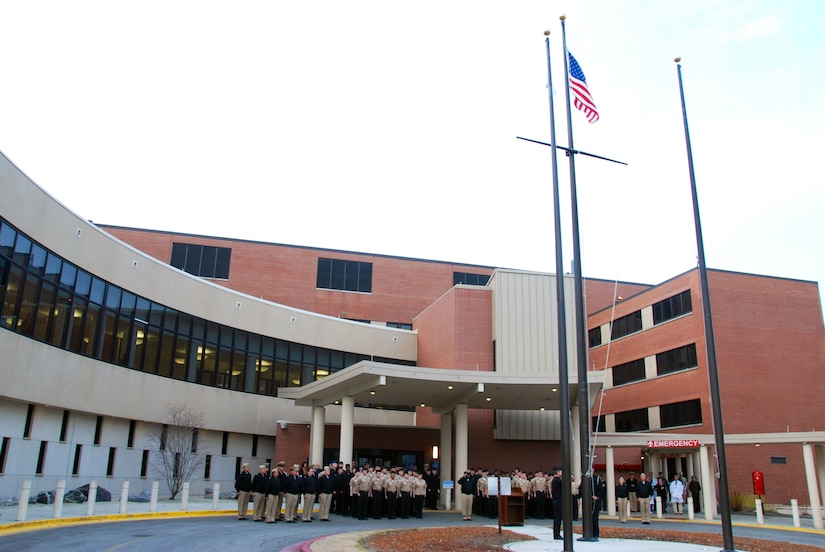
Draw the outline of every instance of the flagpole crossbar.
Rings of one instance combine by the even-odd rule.
[[[586,152],[565,147],[559,145],[555,145],[555,147],[564,151],[568,157],[572,154],[579,154],[620,164],[628,166],[628,163]],[[522,137],[517,136],[517,140],[518,139],[543,145],[552,147],[552,144],[547,143],[540,141]]]

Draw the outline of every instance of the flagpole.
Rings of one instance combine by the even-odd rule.
[[[707,270],[705,259],[692,152],[688,127],[680,61],[678,56],[674,61],[676,62],[687,152],[690,183],[693,207],[703,313],[711,400],[712,418],[719,475],[719,498],[724,552],[735,552],[732,530],[722,413],[715,344]]]
[[[590,446],[590,416],[589,393],[587,378],[587,360],[586,319],[584,311],[584,297],[579,230],[575,166],[574,143],[573,143],[569,69],[565,22],[566,16],[560,16],[561,23],[564,55],[567,127],[568,137],[569,157],[572,218],[573,248],[573,261],[577,355],[579,434],[579,441],[581,481],[579,492],[581,500],[582,537],[578,540],[587,541],[594,541],[592,513],[593,503],[592,497]]]
[[[550,31],[546,30],[545,35],[547,61],[551,148],[554,216],[557,308],[557,325],[560,401],[560,440],[562,471],[563,551],[572,552],[573,548],[572,536],[573,532],[572,513],[569,506],[572,502],[571,467],[570,452],[571,448],[570,406],[568,367],[567,338],[565,311],[564,272],[562,249],[560,202],[556,141],[555,132],[554,104],[549,39]]]

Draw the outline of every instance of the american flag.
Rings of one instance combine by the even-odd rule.
[[[583,112],[591,124],[599,120],[599,115],[595,104],[588,89],[585,76],[580,66],[572,54],[568,52],[570,77],[570,87],[574,97],[574,106],[579,110]]]

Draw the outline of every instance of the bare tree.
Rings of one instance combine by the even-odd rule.
[[[154,449],[151,456],[153,468],[159,472],[164,479],[170,492],[170,500],[174,500],[183,487],[183,483],[190,480],[193,474],[204,465],[206,450],[198,450],[198,436],[204,424],[204,413],[190,407],[185,403],[178,404],[168,403],[164,407],[163,423],[161,427],[151,431],[148,434],[150,445]]]

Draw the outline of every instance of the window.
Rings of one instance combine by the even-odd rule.
[[[134,441],[136,426],[136,420],[131,420],[130,422],[127,439],[127,448],[134,448]]]
[[[223,432],[222,443],[221,452],[222,456],[227,454],[229,433],[225,431]]]
[[[595,433],[606,432],[606,419],[604,415],[596,416],[592,417],[592,431]]]
[[[60,434],[60,442],[66,442],[67,435],[70,416],[70,410],[64,410],[62,420]]]
[[[79,475],[80,461],[81,461],[82,445],[80,444],[76,444],[75,449],[75,453],[73,462],[72,475],[75,476]]]
[[[159,448],[161,451],[165,451],[167,446],[168,430],[168,425],[163,423],[161,430]]]
[[[781,456],[771,456],[770,460],[771,464],[780,464],[784,465],[787,464],[787,457]]]
[[[646,379],[645,378],[645,364],[644,359],[638,359],[630,362],[615,366],[612,368],[613,376],[613,385],[616,386]]]
[[[48,442],[42,441],[40,445],[40,448],[37,462],[36,471],[37,476],[43,474],[46,455]]]
[[[457,285],[462,284],[484,286],[489,282],[490,275],[454,272],[454,278],[453,285]]]
[[[204,478],[205,480],[209,480],[211,476],[211,464],[212,456],[210,455],[206,455],[204,462]]]
[[[258,435],[253,435],[252,438],[252,445],[251,454],[252,458],[257,457],[258,441]]]
[[[107,477],[111,477],[113,476],[115,461],[116,452],[116,448],[112,447],[109,449],[109,453],[107,467]]]
[[[318,258],[317,288],[326,289],[371,293],[372,277],[372,263],[322,258]]]
[[[173,243],[170,265],[196,276],[207,278],[228,279],[231,253],[231,249],[218,247],[180,243]]]
[[[690,344],[685,346],[660,353],[656,355],[657,367],[657,374],[661,376],[666,374],[693,368],[697,366],[696,344]]]
[[[649,430],[649,421],[647,408],[644,408],[635,410],[615,413],[615,418],[616,432],[632,432]]]
[[[95,429],[94,436],[94,442],[93,440],[94,445],[101,445],[101,436],[102,430],[103,416],[97,416]]]
[[[617,339],[642,330],[642,320],[641,311],[636,311],[613,321],[611,332],[611,339]]]
[[[142,456],[140,475],[141,478],[145,478],[147,476],[147,472],[149,460],[149,456],[150,450],[144,450]]]
[[[678,294],[653,305],[653,321],[655,325],[663,322],[692,312],[691,298],[690,289]]]
[[[199,429],[195,427],[192,431],[191,447],[190,452],[194,454],[195,453],[197,453],[199,433]]]
[[[408,330],[412,330],[414,326],[410,323],[391,322],[387,322],[387,327]]]
[[[3,437],[2,442],[2,448],[0,448],[0,474],[3,474],[5,471],[5,465],[6,459],[8,455],[8,451],[10,444],[10,437]]]
[[[27,439],[31,437],[31,432],[32,428],[35,405],[29,403],[28,407],[24,427],[23,437]]]
[[[684,401],[660,406],[660,418],[662,428],[668,428],[702,423],[701,404],[699,398],[694,400]]]
[[[601,326],[588,330],[588,336],[589,348],[593,348],[598,346],[602,344]]]

